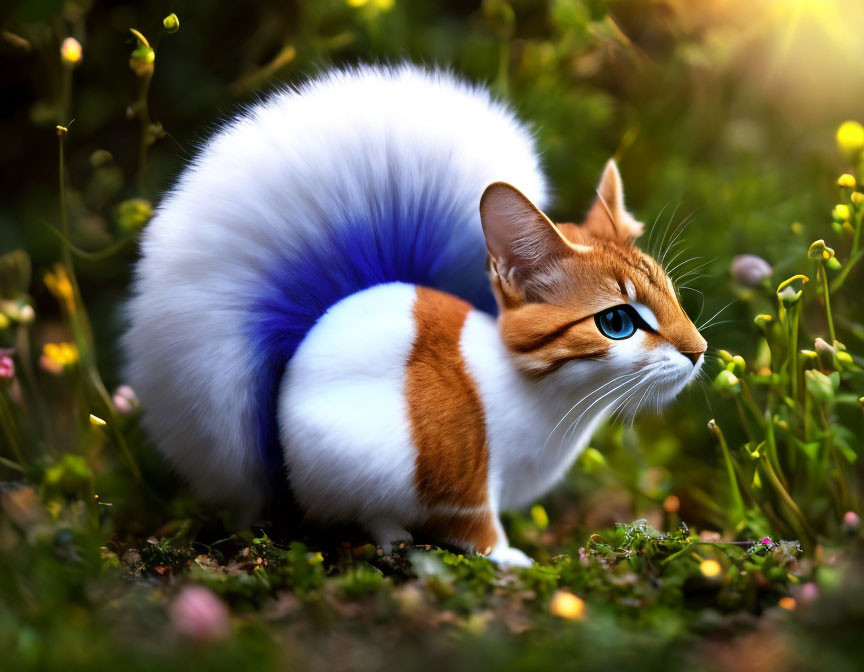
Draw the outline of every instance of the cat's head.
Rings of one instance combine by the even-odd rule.
[[[707,344],[682,307],[674,285],[658,262],[634,245],[644,227],[624,207],[621,179],[614,161],[608,161],[597,189],[597,198],[582,224],[555,224],[514,187],[502,182],[491,184],[483,194],[479,210],[489,253],[489,272],[500,311],[499,324],[503,339],[519,368],[530,378],[546,379],[577,392],[591,389],[610,393],[603,405],[626,414],[635,414],[641,401],[660,405],[672,399],[696,375],[702,363]]]

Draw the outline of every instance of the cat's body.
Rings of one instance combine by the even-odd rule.
[[[514,565],[528,560],[509,546],[497,518],[501,510],[525,505],[549,489],[567,471],[601,419],[616,410],[633,415],[645,402],[660,404],[674,396],[696,373],[705,347],[660,266],[632,245],[642,226],[624,210],[617,168],[610,163],[599,186],[599,197],[582,225],[554,225],[506,179],[541,204],[547,192],[530,136],[503,106],[447,76],[406,67],[336,72],[257,106],[214,137],[168,197],[146,231],[125,344],[131,363],[129,374],[145,408],[145,424],[160,448],[203,498],[253,517],[276,480],[285,478],[310,520],[359,522],[385,547],[417,530]]]
[[[360,521],[383,544],[409,537],[408,530],[423,530],[439,538],[470,544],[482,552],[492,551],[494,558],[513,561],[497,523],[498,512],[529,504],[559,480],[590,436],[592,426],[614,399],[592,409],[578,435],[565,442],[555,426],[567,410],[592,391],[590,378],[580,392],[565,392],[552,382],[527,380],[517,369],[502,342],[494,319],[452,295],[401,283],[379,285],[341,300],[309,332],[289,365],[281,387],[279,416],[291,489],[309,516],[319,522]]]

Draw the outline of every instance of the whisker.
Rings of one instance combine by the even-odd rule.
[[[734,299],[728,303],[720,309],[710,318],[701,326],[697,327],[700,331],[713,320],[733,304],[737,302],[737,299]]]
[[[664,252],[661,259],[661,265],[663,265],[665,259],[669,252],[671,251],[678,240],[694,220],[696,211],[693,211],[684,218],[678,225],[673,233],[673,235],[667,248]]]
[[[646,244],[646,248],[651,254],[652,247],[651,247],[654,235],[657,225],[657,223],[664,212],[671,202],[672,201],[667,201],[661,210],[657,215],[653,223],[652,224],[647,245]]]
[[[593,402],[590,406],[583,411],[577,419],[573,422],[565,433],[564,438],[571,432],[575,430],[581,420],[592,407],[610,393],[607,393]],[[634,373],[634,378],[637,378],[646,374],[662,366],[662,362],[657,362],[646,367]],[[623,385],[619,385],[614,389],[618,389]],[[625,381],[625,384],[632,381]]]
[[[630,378],[635,377],[639,374],[633,372],[629,372],[618,376],[609,381],[604,381],[589,393],[577,401],[561,418],[549,434],[541,449],[538,461],[538,466],[542,459],[547,445],[552,436],[568,416],[583,403],[589,400],[592,396],[608,387],[610,385],[624,378]],[[627,384],[627,379],[621,385],[617,386],[606,394],[613,392],[622,385]]]
[[[695,256],[686,259],[680,262],[674,266],[666,270],[667,275],[672,276],[676,270],[686,265],[687,264],[700,259],[705,259],[701,256]],[[677,254],[672,261],[678,256]]]
[[[721,325],[733,323],[738,323],[742,320],[733,319],[729,319],[731,320],[726,320],[709,324],[703,327],[699,328],[699,331],[704,331]]]
[[[677,213],[682,203],[679,201],[667,222],[664,232],[659,244],[659,252],[665,249],[666,242],[666,238],[669,231],[669,228]]]

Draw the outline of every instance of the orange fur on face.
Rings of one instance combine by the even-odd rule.
[[[490,253],[489,266],[492,287],[499,304],[501,335],[524,373],[536,377],[547,375],[569,361],[604,357],[612,342],[596,329],[593,315],[619,304],[636,301],[650,308],[660,324],[656,334],[648,333],[645,341],[649,349],[667,342],[695,361],[706,348],[706,343],[682,307],[670,280],[659,264],[632,244],[643,228],[624,208],[620,176],[613,162],[608,163],[597,191],[598,197],[582,224],[554,224],[515,188],[500,182],[489,186],[481,201],[481,217]]]

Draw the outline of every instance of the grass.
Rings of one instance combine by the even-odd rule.
[[[675,33],[672,52],[630,37],[640,13],[622,2],[484,2],[465,30],[450,10],[371,1],[298,4],[297,29],[288,43],[258,32],[244,41],[230,36],[282,16],[259,8],[231,14],[228,27],[193,3],[182,26],[143,14],[128,43],[110,31],[86,32],[88,14],[67,8],[35,19],[20,8],[21,35],[9,33],[54,65],[51,114],[30,110],[45,156],[23,158],[26,173],[51,165],[52,185],[25,186],[12,210],[16,233],[0,261],[0,646],[5,669],[352,669],[363,670],[405,664],[422,669],[523,669],[569,664],[584,669],[859,669],[864,576],[861,570],[861,456],[864,431],[861,302],[864,128],[848,122],[837,133],[838,154],[829,162],[812,158],[835,152],[827,135],[806,151],[784,136],[755,170],[750,148],[736,153],[720,142],[716,116],[686,81],[712,53],[705,42]],[[647,239],[666,260],[712,343],[703,385],[660,418],[645,417],[635,427],[602,427],[561,489],[505,522],[512,541],[539,561],[531,569],[502,571],[485,559],[422,543],[386,556],[351,529],[319,531],[297,528],[284,510],[247,530],[233,530],[214,512],[202,510],[157,458],[140,429],[134,391],[124,387],[114,355],[118,307],[139,233],[152,215],[157,195],[181,166],[166,159],[181,144],[155,118],[184,119],[152,95],[207,81],[202,72],[188,76],[195,58],[180,50],[187,30],[195,43],[272,43],[229,89],[235,97],[322,59],[399,55],[402,49],[456,63],[461,70],[490,81],[537,125],[562,210],[573,213],[608,153],[619,155],[640,212],[658,213]],[[87,64],[122,50],[129,126],[116,136],[111,115],[91,103],[115,83],[94,80]],[[729,270],[736,249],[730,238],[772,261],[773,269]],[[656,107],[660,89],[692,113],[681,128]],[[704,208],[692,216],[666,201],[683,185]],[[751,90],[761,129],[770,127],[774,108]],[[202,83],[207,104],[188,121],[190,137],[214,117]],[[603,58],[628,74],[613,82],[591,68]],[[717,259],[690,258],[686,243],[717,252]],[[94,26],[109,14],[97,4],[91,11]],[[65,41],[68,32],[82,38],[84,51]],[[718,67],[709,76],[738,78]],[[632,166],[653,167],[639,179]],[[727,100],[727,117],[742,111]]]

